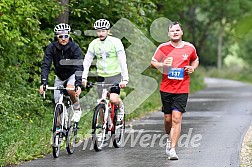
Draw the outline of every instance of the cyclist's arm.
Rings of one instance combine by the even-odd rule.
[[[80,48],[77,44],[78,48],[77,46],[74,52],[74,59],[77,59],[74,67],[75,67],[76,72],[75,73],[75,85],[80,86],[81,86],[82,78],[83,66],[81,62],[83,59],[82,53]]]
[[[129,81],[128,70],[126,60],[126,55],[124,50],[119,50],[121,51],[117,51],[118,58],[120,65],[121,69],[122,79],[123,81],[127,81],[127,82]]]
[[[50,68],[52,63],[52,54],[53,46],[51,45],[49,45],[45,51],[43,61],[42,59],[41,72],[41,85],[45,84],[46,86],[48,81],[48,76],[50,72]]]
[[[83,62],[83,66],[84,70],[82,74],[82,79],[86,79],[86,81],[88,76],[89,70],[89,69],[93,60],[95,55],[94,56],[94,52],[93,54],[92,52],[88,50],[85,56],[85,58]]]

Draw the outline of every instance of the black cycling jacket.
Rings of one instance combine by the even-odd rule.
[[[43,84],[47,84],[48,80],[48,76],[50,71],[50,69],[52,62],[53,62],[55,69],[55,73],[58,77],[59,79],[64,80],[68,79],[69,77],[77,71],[80,71],[79,75],[75,75],[75,85],[80,86],[81,86],[82,78],[83,64],[82,66],[83,58],[82,53],[80,48],[78,44],[73,41],[69,40],[69,42],[66,46],[61,45],[56,41],[48,45],[44,53],[44,57],[42,61],[41,71],[42,69],[41,82]]]

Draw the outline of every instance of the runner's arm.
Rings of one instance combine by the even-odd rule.
[[[156,69],[160,68],[163,68],[163,63],[161,62],[159,62],[153,58],[152,57],[151,63],[151,67],[158,68]]]
[[[191,62],[191,66],[192,66],[194,70],[192,71],[196,70],[196,69],[199,65],[199,60],[197,58],[196,60]]]

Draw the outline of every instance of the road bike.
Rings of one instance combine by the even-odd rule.
[[[63,138],[65,137],[66,141],[66,149],[69,154],[73,154],[77,141],[78,122],[71,122],[71,116],[73,112],[73,107],[72,102],[66,91],[69,90],[75,90],[75,88],[65,88],[64,86],[61,86],[57,87],[47,87],[46,90],[59,90],[60,92],[60,96],[59,101],[55,104],[54,114],[52,130],[52,143],[53,157],[57,159],[60,153],[60,146],[61,146],[63,142]],[[44,90],[43,98],[45,99],[45,92]]]
[[[92,138],[94,149],[97,151],[101,151],[104,146],[104,144],[108,138],[109,133],[107,132],[110,132],[112,137],[113,142],[113,146],[116,148],[122,147],[124,139],[125,127],[125,114],[122,120],[117,120],[119,110],[119,106],[112,103],[110,103],[109,99],[110,93],[106,88],[103,88],[102,97],[102,98],[97,101],[98,103],[94,111],[92,123]],[[119,84],[100,84],[104,87],[105,85],[108,86],[118,86],[119,88]],[[91,87],[93,86],[93,83],[88,83],[90,88]],[[97,85],[99,85],[98,82]]]

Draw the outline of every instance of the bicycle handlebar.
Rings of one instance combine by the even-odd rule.
[[[46,90],[71,90],[75,91],[75,88],[72,88],[60,86],[58,87],[47,87]],[[43,94],[43,99],[45,99],[45,92],[47,91],[44,91]]]
[[[65,87],[67,88],[63,87],[59,86],[60,87],[47,87],[48,90],[75,90],[75,88],[71,88]]]
[[[86,88],[90,88],[94,86],[95,85],[108,86],[119,86],[119,83],[109,84],[101,83],[97,83],[87,82]]]

